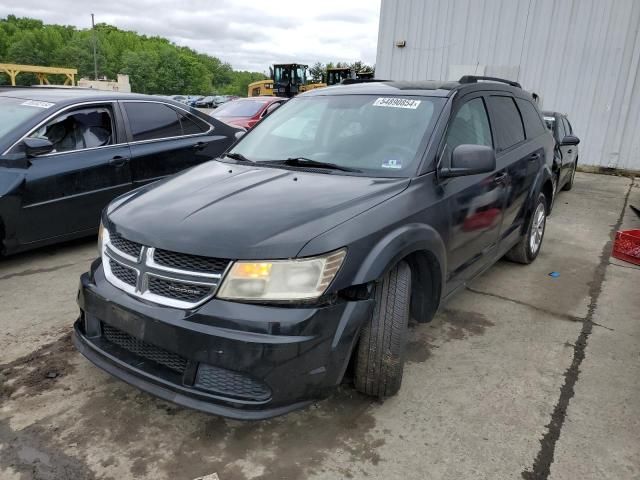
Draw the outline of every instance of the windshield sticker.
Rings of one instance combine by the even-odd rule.
[[[375,100],[372,106],[387,107],[398,108],[413,109],[417,109],[421,102],[421,100],[416,100],[403,98],[385,97],[380,97]]]
[[[394,159],[390,159],[383,162],[381,166],[382,168],[395,169],[401,169],[402,165],[401,161]]]
[[[24,102],[20,104],[24,106],[29,106],[48,109],[49,108],[53,106],[54,106],[54,104],[49,102],[30,100]]]

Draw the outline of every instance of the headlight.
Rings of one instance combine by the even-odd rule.
[[[321,256],[301,259],[254,262],[241,261],[235,262],[226,276],[216,296],[223,299],[244,300],[265,300],[280,301],[314,299],[320,297],[325,292],[341,266],[347,251],[342,249]]]

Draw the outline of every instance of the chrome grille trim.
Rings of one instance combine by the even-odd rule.
[[[183,270],[159,265],[153,260],[155,249],[151,247],[142,246],[140,255],[137,259],[113,246],[108,231],[103,232],[102,261],[106,279],[113,285],[131,295],[157,304],[180,309],[191,309],[199,306],[214,297],[223,277],[233,262],[229,261],[225,271],[220,273],[206,273]],[[195,301],[187,301],[153,293],[149,288],[149,280],[152,276],[176,284],[182,284],[186,290],[191,285],[204,286],[208,288],[207,294]],[[135,271],[137,279],[135,286],[123,281],[114,274],[111,267],[111,262]],[[180,291],[176,289],[176,297],[180,297]]]

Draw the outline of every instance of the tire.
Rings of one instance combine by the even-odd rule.
[[[546,216],[547,212],[546,205],[546,198],[544,194],[540,193],[534,206],[525,234],[515,246],[506,254],[506,258],[512,261],[523,264],[529,264],[534,261],[540,251],[546,227]],[[532,239],[535,234],[535,240]]]
[[[569,179],[564,185],[563,188],[564,191],[569,191],[573,188],[575,175],[577,167],[577,159],[574,163]]]
[[[388,397],[397,393],[400,388],[402,380],[410,307],[411,270],[407,262],[400,262],[375,284],[374,295],[376,303],[371,319],[363,328],[357,352],[355,370],[355,387],[359,392],[380,398]]]

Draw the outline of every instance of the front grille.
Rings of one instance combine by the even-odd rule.
[[[148,288],[150,292],[156,295],[182,301],[195,303],[201,300],[210,294],[212,290],[212,286],[208,285],[199,285],[190,283],[183,281],[176,281],[160,278],[153,276],[149,276],[148,284]]]
[[[154,261],[160,265],[177,269],[186,270],[201,273],[222,273],[226,268],[229,262],[229,260],[187,254],[169,251],[160,249],[156,249],[154,253]]]
[[[117,250],[130,256],[137,258],[139,257],[142,247],[142,245],[124,238],[120,235],[116,233],[112,233],[109,237],[109,243]]]
[[[106,339],[112,343],[136,355],[164,366],[176,372],[181,374],[185,371],[187,364],[187,359],[161,348],[138,339],[120,330],[103,323],[103,334]]]
[[[266,400],[271,397],[271,391],[267,385],[253,378],[240,373],[209,365],[201,364],[198,369],[195,385],[198,388],[220,393],[229,396],[257,401]]]
[[[112,259],[109,259],[110,267],[111,271],[116,278],[129,285],[135,286],[137,282],[137,275],[136,271],[132,269],[118,263]]]

